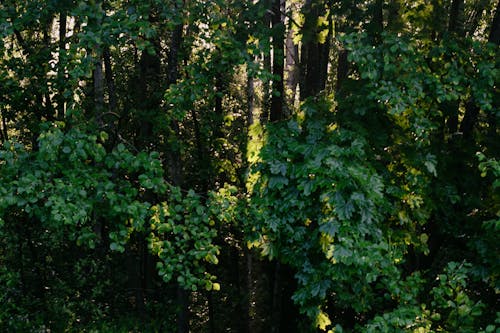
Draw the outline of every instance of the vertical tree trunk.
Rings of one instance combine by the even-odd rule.
[[[333,0],[328,1],[328,6],[330,9],[328,16],[328,26],[326,27],[328,31],[326,36],[324,42],[318,44],[319,48],[319,68],[320,82],[319,91],[325,90],[328,78],[328,67],[330,60],[330,52],[331,44],[333,33],[333,15],[332,11],[333,5]]]
[[[303,33],[303,42],[301,50],[300,68],[301,72],[300,99],[303,100],[308,97],[317,95],[321,90],[325,89],[326,84],[330,46],[330,40],[334,21],[328,20],[328,26],[318,26],[320,14],[321,16],[325,9],[325,3],[321,1],[306,0],[302,10],[305,20],[302,31]],[[319,40],[319,34],[323,29],[328,29],[328,33],[325,40]]]
[[[168,57],[167,70],[167,76],[168,80],[167,85],[172,85],[176,83],[178,79],[178,71],[179,53],[183,39],[183,24],[177,24],[174,28],[172,35]],[[172,145],[170,141],[166,143],[170,145],[166,149],[169,156],[169,172],[174,186],[181,186],[183,181],[182,176],[182,168],[181,161],[182,161],[179,150],[178,145]],[[174,137],[170,140],[178,140],[177,136],[180,132],[180,126],[178,120],[172,118],[170,126]]]
[[[0,114],[2,127],[0,131],[2,136],[2,141],[7,141],[9,138],[8,134],[8,130],[6,118],[4,112],[5,111],[0,110]]]
[[[466,24],[465,24],[467,28],[466,35],[469,37],[473,37],[476,31],[479,26],[481,18],[489,2],[489,0],[479,0],[477,4],[472,10],[472,12],[467,20]]]
[[[448,27],[448,33],[455,38],[463,38],[465,34],[463,14],[464,6],[464,0],[453,0],[450,9]],[[458,129],[459,111],[460,101],[458,100],[456,101],[451,101],[442,103],[442,107],[444,114],[448,116],[447,123],[448,130],[450,134],[456,133]]]
[[[338,50],[337,68],[336,85],[335,89],[337,94],[339,94],[341,90],[342,85],[345,79],[347,78],[348,74],[348,52],[346,49],[342,48]]]
[[[59,23],[59,51],[58,70],[57,75],[58,79],[58,83],[60,84],[58,93],[57,102],[57,115],[58,119],[63,119],[65,112],[65,99],[63,94],[65,89],[64,85],[65,69],[65,63],[63,59],[65,58],[66,39],[67,21],[67,16],[65,11],[61,11],[59,15],[60,16]]]
[[[105,46],[103,52],[105,75],[106,84],[108,92],[109,100],[109,112],[115,112],[117,107],[116,98],[115,86],[112,68],[110,51],[108,46]]]
[[[209,332],[212,333],[216,333],[215,322],[214,304],[213,297],[213,292],[211,291],[209,291],[207,296],[208,310],[208,314]]]
[[[500,44],[500,0],[497,3],[494,16],[491,27],[488,42],[492,43],[498,47]],[[488,134],[492,141],[496,143],[496,147],[498,147],[497,130],[497,117],[494,112],[490,112],[488,115],[489,132]],[[494,93],[493,100],[493,106],[492,110],[499,110],[500,106],[500,94],[497,89]]]
[[[464,0],[453,0],[451,5],[450,12],[448,28],[449,33],[453,34],[457,34],[459,37],[463,37],[465,35],[464,22]]]
[[[304,100],[309,97],[314,95],[319,89],[319,71],[318,67],[319,60],[319,56],[317,48],[317,24],[318,14],[316,8],[316,6],[312,0],[306,0],[302,10],[305,19],[302,30],[303,37],[302,40],[300,67],[301,72],[300,85],[300,99]]]
[[[189,292],[185,290],[180,286],[177,286],[177,303],[179,307],[177,318],[177,333],[189,333]]]
[[[179,54],[183,40],[183,24],[179,23],[173,28],[168,57],[167,70],[168,85],[176,84],[179,74],[178,68],[179,60]],[[177,283],[177,304],[178,308],[177,319],[177,333],[189,333],[189,291],[185,290]],[[170,167],[169,165],[171,179],[174,186],[182,186],[183,181],[182,174],[182,160],[180,154],[179,148],[174,148],[168,147],[167,150],[170,162]],[[179,122],[174,118],[171,123],[171,131],[177,136],[180,132],[180,127]],[[182,14],[182,8],[176,8],[176,14],[180,17]],[[176,136],[173,140],[179,140]]]
[[[282,313],[282,302],[283,294],[282,290],[281,273],[281,265],[279,261],[276,261],[274,267],[273,290],[272,294],[271,331],[272,333],[276,333],[280,332],[281,321]]]
[[[287,75],[286,86],[290,93],[290,99],[287,103],[291,106],[294,106],[296,95],[296,90],[298,83],[299,78],[298,67],[298,61],[299,55],[298,50],[298,46],[293,40],[293,30],[290,25],[287,35],[285,44],[286,46],[286,67]]]
[[[254,123],[254,119],[255,97],[255,92],[254,79],[247,69],[247,125],[249,126],[253,124]]]
[[[384,30],[384,26],[383,7],[384,0],[375,0],[375,3],[373,4],[371,16],[371,21],[368,25],[367,30],[373,40],[374,44],[381,44],[381,35]]]
[[[271,89],[270,80],[266,78],[263,80],[262,85],[263,92],[262,97],[261,109],[260,118],[260,124],[266,124],[269,120],[270,111]],[[269,48],[265,48],[262,55],[263,59],[263,68],[266,73],[272,73],[271,55],[272,49],[270,45]],[[270,10],[267,10],[264,16],[264,23],[265,27],[271,29],[272,14]],[[272,4],[271,2],[276,0],[266,0],[266,8],[271,8]],[[270,39],[269,40],[270,43],[272,39],[268,36],[265,36]]]
[[[272,11],[273,12],[272,17],[273,61],[273,66],[272,73],[273,71],[272,91],[270,113],[270,121],[272,122],[284,119],[284,102],[283,104],[284,96],[284,85],[283,81],[284,73],[284,32],[285,28],[282,13],[284,2],[283,0],[273,0]]]
[[[253,280],[253,266],[252,255],[248,248],[244,245],[244,255],[246,270],[245,283],[246,281],[246,296],[245,303],[246,307],[245,312],[245,317],[246,321],[245,324],[244,333],[252,333],[252,317],[254,300],[253,293],[254,289]]]
[[[472,137],[473,129],[477,121],[479,114],[479,108],[472,97],[466,104],[465,114],[461,123],[460,130],[462,132],[465,139],[468,139]],[[500,17],[499,13],[500,1],[498,1],[491,27],[489,35],[488,42],[492,43],[498,46],[500,43]],[[490,116],[489,115],[488,119],[490,130],[496,131],[496,118],[494,114]],[[493,110],[497,110],[495,106],[499,104],[497,98],[494,98],[493,103]]]
[[[100,126],[102,126],[102,115],[104,108],[104,93],[103,76],[103,72],[101,56],[100,52],[96,50],[96,56],[95,67],[93,73],[93,87],[94,105],[97,118]]]
[[[393,32],[398,32],[402,30],[403,26],[403,24],[400,11],[401,11],[401,4],[400,0],[391,0],[389,4],[387,19],[387,30]]]
[[[500,1],[497,1],[497,5],[496,7],[494,16],[490,30],[488,41],[498,46],[500,43]]]

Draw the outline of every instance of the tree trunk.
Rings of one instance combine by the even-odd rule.
[[[281,265],[279,261],[276,261],[274,268],[273,288],[272,297],[271,320],[271,332],[276,333],[280,332],[282,309],[282,295],[283,297],[281,278]]]
[[[307,0],[303,8],[303,13],[305,20],[302,31],[303,33],[303,42],[301,52],[300,66],[301,70],[300,99],[303,100],[309,97],[317,95],[321,90],[325,89],[326,84],[330,45],[330,40],[332,32],[333,21],[329,21],[329,26],[318,26],[318,19],[323,13],[325,4],[322,2],[316,2],[311,0]],[[319,40],[319,32],[324,29],[328,29],[328,33],[325,40]]]
[[[490,30],[488,41],[498,46],[500,43],[500,1],[497,1],[497,5],[495,10],[495,14],[492,23]]]
[[[400,0],[391,0],[389,4],[387,19],[387,30],[393,32],[398,32],[402,30],[403,26],[403,24],[400,11],[401,11],[401,5]]]
[[[104,64],[105,74],[106,85],[108,90],[109,102],[109,112],[115,112],[117,107],[115,87],[111,62],[111,59],[109,47],[106,46],[103,51]]]
[[[273,0],[272,13],[273,11],[272,17],[273,43],[272,41],[273,49],[273,71],[272,92],[270,114],[270,121],[273,122],[284,119],[284,102],[283,104],[284,96],[284,85],[283,81],[284,73],[284,33],[285,27],[281,12],[284,4],[284,0]]]
[[[468,139],[472,137],[473,129],[477,121],[479,114],[479,108],[472,97],[466,104],[466,108],[464,116],[459,130],[463,133],[463,138]],[[495,13],[490,30],[488,41],[490,43],[492,43],[498,46],[500,42],[500,17],[499,13],[500,1],[499,1],[495,10]],[[494,115],[488,117],[489,124],[490,130],[495,130],[496,126],[496,118]],[[498,103],[496,97],[493,100],[493,110],[497,110],[495,106]]]
[[[481,18],[489,2],[489,0],[479,0],[477,4],[472,10],[472,12],[467,20],[466,25],[467,29],[466,33],[468,38],[469,36],[471,39],[474,35],[476,31],[479,26]]]
[[[102,126],[102,115],[104,108],[104,92],[103,77],[103,73],[101,55],[99,51],[96,51],[96,58],[95,65],[93,73],[93,86],[94,90],[93,91],[94,101],[95,115],[98,120],[99,125]]]
[[[189,292],[184,289],[180,286],[177,286],[177,304],[179,308],[177,316],[177,333],[189,333]]]
[[[253,280],[253,266],[252,255],[248,248],[244,245],[244,255],[246,271],[245,279],[246,285],[246,295],[245,303],[246,307],[245,312],[245,317],[246,321],[245,323],[245,327],[243,331],[245,333],[252,333],[252,317],[254,300],[253,293],[254,289]]]
[[[0,109],[0,114],[1,122],[2,128],[1,126],[0,132],[2,140],[2,142],[8,140],[8,132],[6,120],[4,112],[1,110]]]
[[[168,152],[169,158],[169,172],[173,185],[179,186],[183,183],[181,158],[178,144],[172,144],[172,140],[178,140],[177,134],[178,136],[180,133],[180,127],[178,119],[172,119],[170,126],[172,134],[172,138],[166,143],[169,146],[164,149]],[[168,57],[167,70],[168,86],[175,84],[178,80],[179,72],[178,73],[179,53],[183,39],[183,24],[177,24],[174,28],[172,35]]]
[[[290,98],[288,102],[290,106],[294,106],[296,95],[296,90],[298,83],[299,78],[298,65],[298,61],[299,55],[298,50],[298,46],[293,40],[293,31],[290,26],[288,31],[285,44],[286,46],[286,67],[287,75],[286,86],[290,93]]]
[[[59,86],[59,90],[57,100],[57,119],[64,119],[65,111],[65,99],[63,94],[65,89],[64,85],[65,71],[65,63],[63,59],[65,58],[67,20],[66,11],[61,11],[59,15],[60,16],[59,23],[59,51],[58,70],[57,74]]]
[[[264,79],[262,84],[263,88],[263,96],[261,105],[261,109],[260,120],[261,124],[265,124],[269,121],[270,107],[270,92],[271,94],[270,79]],[[272,73],[271,62],[271,48],[264,50],[263,59],[263,68],[266,73]],[[267,10],[264,16],[264,23],[265,27],[270,28],[271,26],[271,13]]]
[[[339,94],[341,90],[342,86],[343,83],[348,76],[348,52],[346,49],[342,48],[338,50],[337,68],[336,87],[335,89],[337,94]]]
[[[454,34],[460,37],[465,36],[464,21],[464,0],[453,0],[452,4],[451,4],[449,20],[448,29],[449,33]]]
[[[247,69],[247,125],[249,126],[253,124],[254,122],[254,118],[253,113],[254,115],[255,94],[255,90],[254,79]]]

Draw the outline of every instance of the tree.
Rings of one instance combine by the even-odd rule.
[[[495,306],[499,270],[497,262],[498,196],[498,1],[312,0],[213,1],[107,0],[77,1],[1,0],[0,11],[0,326],[7,331],[81,331],[318,332],[441,331],[492,332],[497,328]]]

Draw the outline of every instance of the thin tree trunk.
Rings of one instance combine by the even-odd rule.
[[[330,0],[329,3],[330,12],[328,16],[328,30],[327,35],[324,42],[319,44],[320,70],[320,83],[319,90],[321,91],[325,89],[327,84],[328,76],[328,65],[330,61],[330,50],[333,33],[333,14],[331,11],[333,6],[333,2],[334,1]]]
[[[448,33],[455,38],[463,38],[465,34],[463,15],[464,5],[464,0],[453,0],[450,9],[449,19],[448,26]],[[449,101],[442,104],[442,108],[446,116],[448,116],[447,123],[448,130],[451,135],[457,132],[458,128],[459,111],[460,101],[456,100],[457,101]]]
[[[280,332],[281,317],[282,311],[282,296],[281,270],[281,265],[279,261],[276,261],[274,268],[273,290],[272,297],[271,320],[271,332],[276,333]]]
[[[284,74],[284,23],[281,12],[284,4],[284,0],[273,0],[272,13],[273,47],[273,76],[272,91],[270,113],[270,121],[272,122],[284,119],[284,84],[283,80]]]
[[[449,22],[448,27],[448,31],[452,34],[456,34],[461,37],[465,36],[464,21],[464,0],[453,0],[451,5],[450,12]]]
[[[347,77],[348,75],[348,52],[346,49],[342,48],[338,50],[337,69],[336,85],[336,89],[337,95],[340,91],[343,83]]]
[[[499,0],[496,7],[495,12],[490,31],[488,42],[492,43],[498,47],[500,44],[500,0]],[[498,146],[497,131],[497,117],[494,112],[490,112],[488,115],[489,132],[489,136]],[[494,93],[493,102],[493,106],[492,110],[498,110],[500,107],[500,94],[498,90]]]
[[[254,122],[254,118],[253,116],[254,112],[255,96],[255,92],[254,79],[247,69],[247,125],[249,126],[253,124]]]
[[[58,72],[58,80],[61,85],[59,89],[57,100],[57,115],[58,119],[64,119],[65,111],[65,99],[63,94],[65,89],[64,85],[65,69],[65,64],[64,60],[65,56],[67,23],[67,16],[65,11],[61,11],[59,15],[60,16],[59,23],[59,49]]]
[[[302,10],[305,20],[302,31],[303,35],[300,64],[301,73],[300,84],[300,99],[304,100],[309,97],[315,95],[319,90],[319,57],[317,42],[317,21],[319,13],[317,13],[317,8],[318,4],[311,0],[306,0]]]
[[[442,6],[440,0],[431,0],[432,8],[432,21],[433,23],[431,33],[431,39],[436,42],[440,40],[445,29],[444,26],[443,19],[442,19],[445,14]]]
[[[375,3],[373,4],[371,16],[371,21],[368,25],[367,30],[369,34],[372,38],[374,44],[381,44],[381,35],[384,30],[384,26],[383,7],[384,0],[375,0]]]
[[[183,39],[183,24],[177,24],[174,28],[172,35],[168,57],[167,70],[168,86],[172,85],[177,82],[179,74],[178,70],[179,54]],[[170,146],[166,148],[169,155],[169,170],[173,185],[180,187],[183,181],[182,176],[182,167],[181,162],[182,160],[180,155],[179,148],[174,148]],[[172,119],[170,126],[175,136],[180,135],[180,127],[178,119]],[[179,140],[176,136],[175,140]]]
[[[104,107],[104,96],[103,73],[101,56],[100,52],[96,52],[96,58],[95,67],[93,73],[94,102],[94,106],[99,125],[102,126],[102,115]]]
[[[270,107],[270,96],[271,88],[269,79],[264,79],[262,84],[263,90],[263,94],[261,106],[261,110],[260,119],[261,124],[265,124],[269,121]],[[272,73],[271,62],[271,48],[264,50],[263,59],[263,68],[266,73]],[[271,13],[267,10],[264,16],[264,25],[269,28],[271,28]]]
[[[214,302],[213,299],[213,292],[209,290],[207,298],[208,300],[208,314],[209,332],[212,333],[216,333],[215,324]]]
[[[1,131],[0,130],[2,137],[2,141],[6,141],[9,139],[8,135],[8,131],[6,119],[5,115],[3,111],[0,111],[0,114],[2,126]]]
[[[117,107],[116,96],[115,86],[112,67],[111,62],[111,58],[110,51],[107,45],[103,50],[104,65],[106,85],[107,87],[109,99],[109,108],[108,108],[110,112],[115,112]]]
[[[254,300],[253,295],[254,288],[253,281],[253,267],[252,256],[251,252],[245,245],[244,250],[244,255],[246,267],[246,274],[245,278],[246,282],[246,294],[247,296],[245,302],[246,307],[245,312],[246,323],[245,324],[244,332],[248,333],[252,332],[252,317]]]
[[[298,83],[299,76],[298,69],[298,61],[299,55],[298,50],[298,46],[293,40],[293,31],[290,26],[285,42],[286,48],[286,63],[287,77],[286,84],[287,88],[290,92],[290,99],[288,103],[290,106],[294,106],[296,95],[296,90]]]
[[[387,19],[387,30],[393,32],[398,32],[402,30],[403,26],[403,24],[400,11],[401,11],[401,4],[400,0],[391,0],[389,4]]]
[[[177,318],[177,333],[189,333],[189,292],[184,289],[178,285],[177,288],[177,303],[179,307]]]

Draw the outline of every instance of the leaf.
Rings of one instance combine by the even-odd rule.
[[[273,176],[269,178],[269,183],[268,185],[270,189],[276,188],[279,189],[283,189],[285,185],[288,185],[288,181],[289,182],[287,178],[282,176]]]
[[[125,249],[123,245],[119,244],[119,243],[114,242],[110,244],[110,248],[112,251],[116,251],[122,253],[123,253]]]
[[[316,321],[316,326],[320,328],[321,330],[325,331],[327,327],[327,326],[331,325],[331,321],[328,316],[324,312],[320,311],[317,316]]]
[[[430,155],[428,155],[427,158],[428,158],[424,163],[424,164],[428,171],[436,177],[437,177],[437,173],[436,166],[437,163],[434,156]]]

